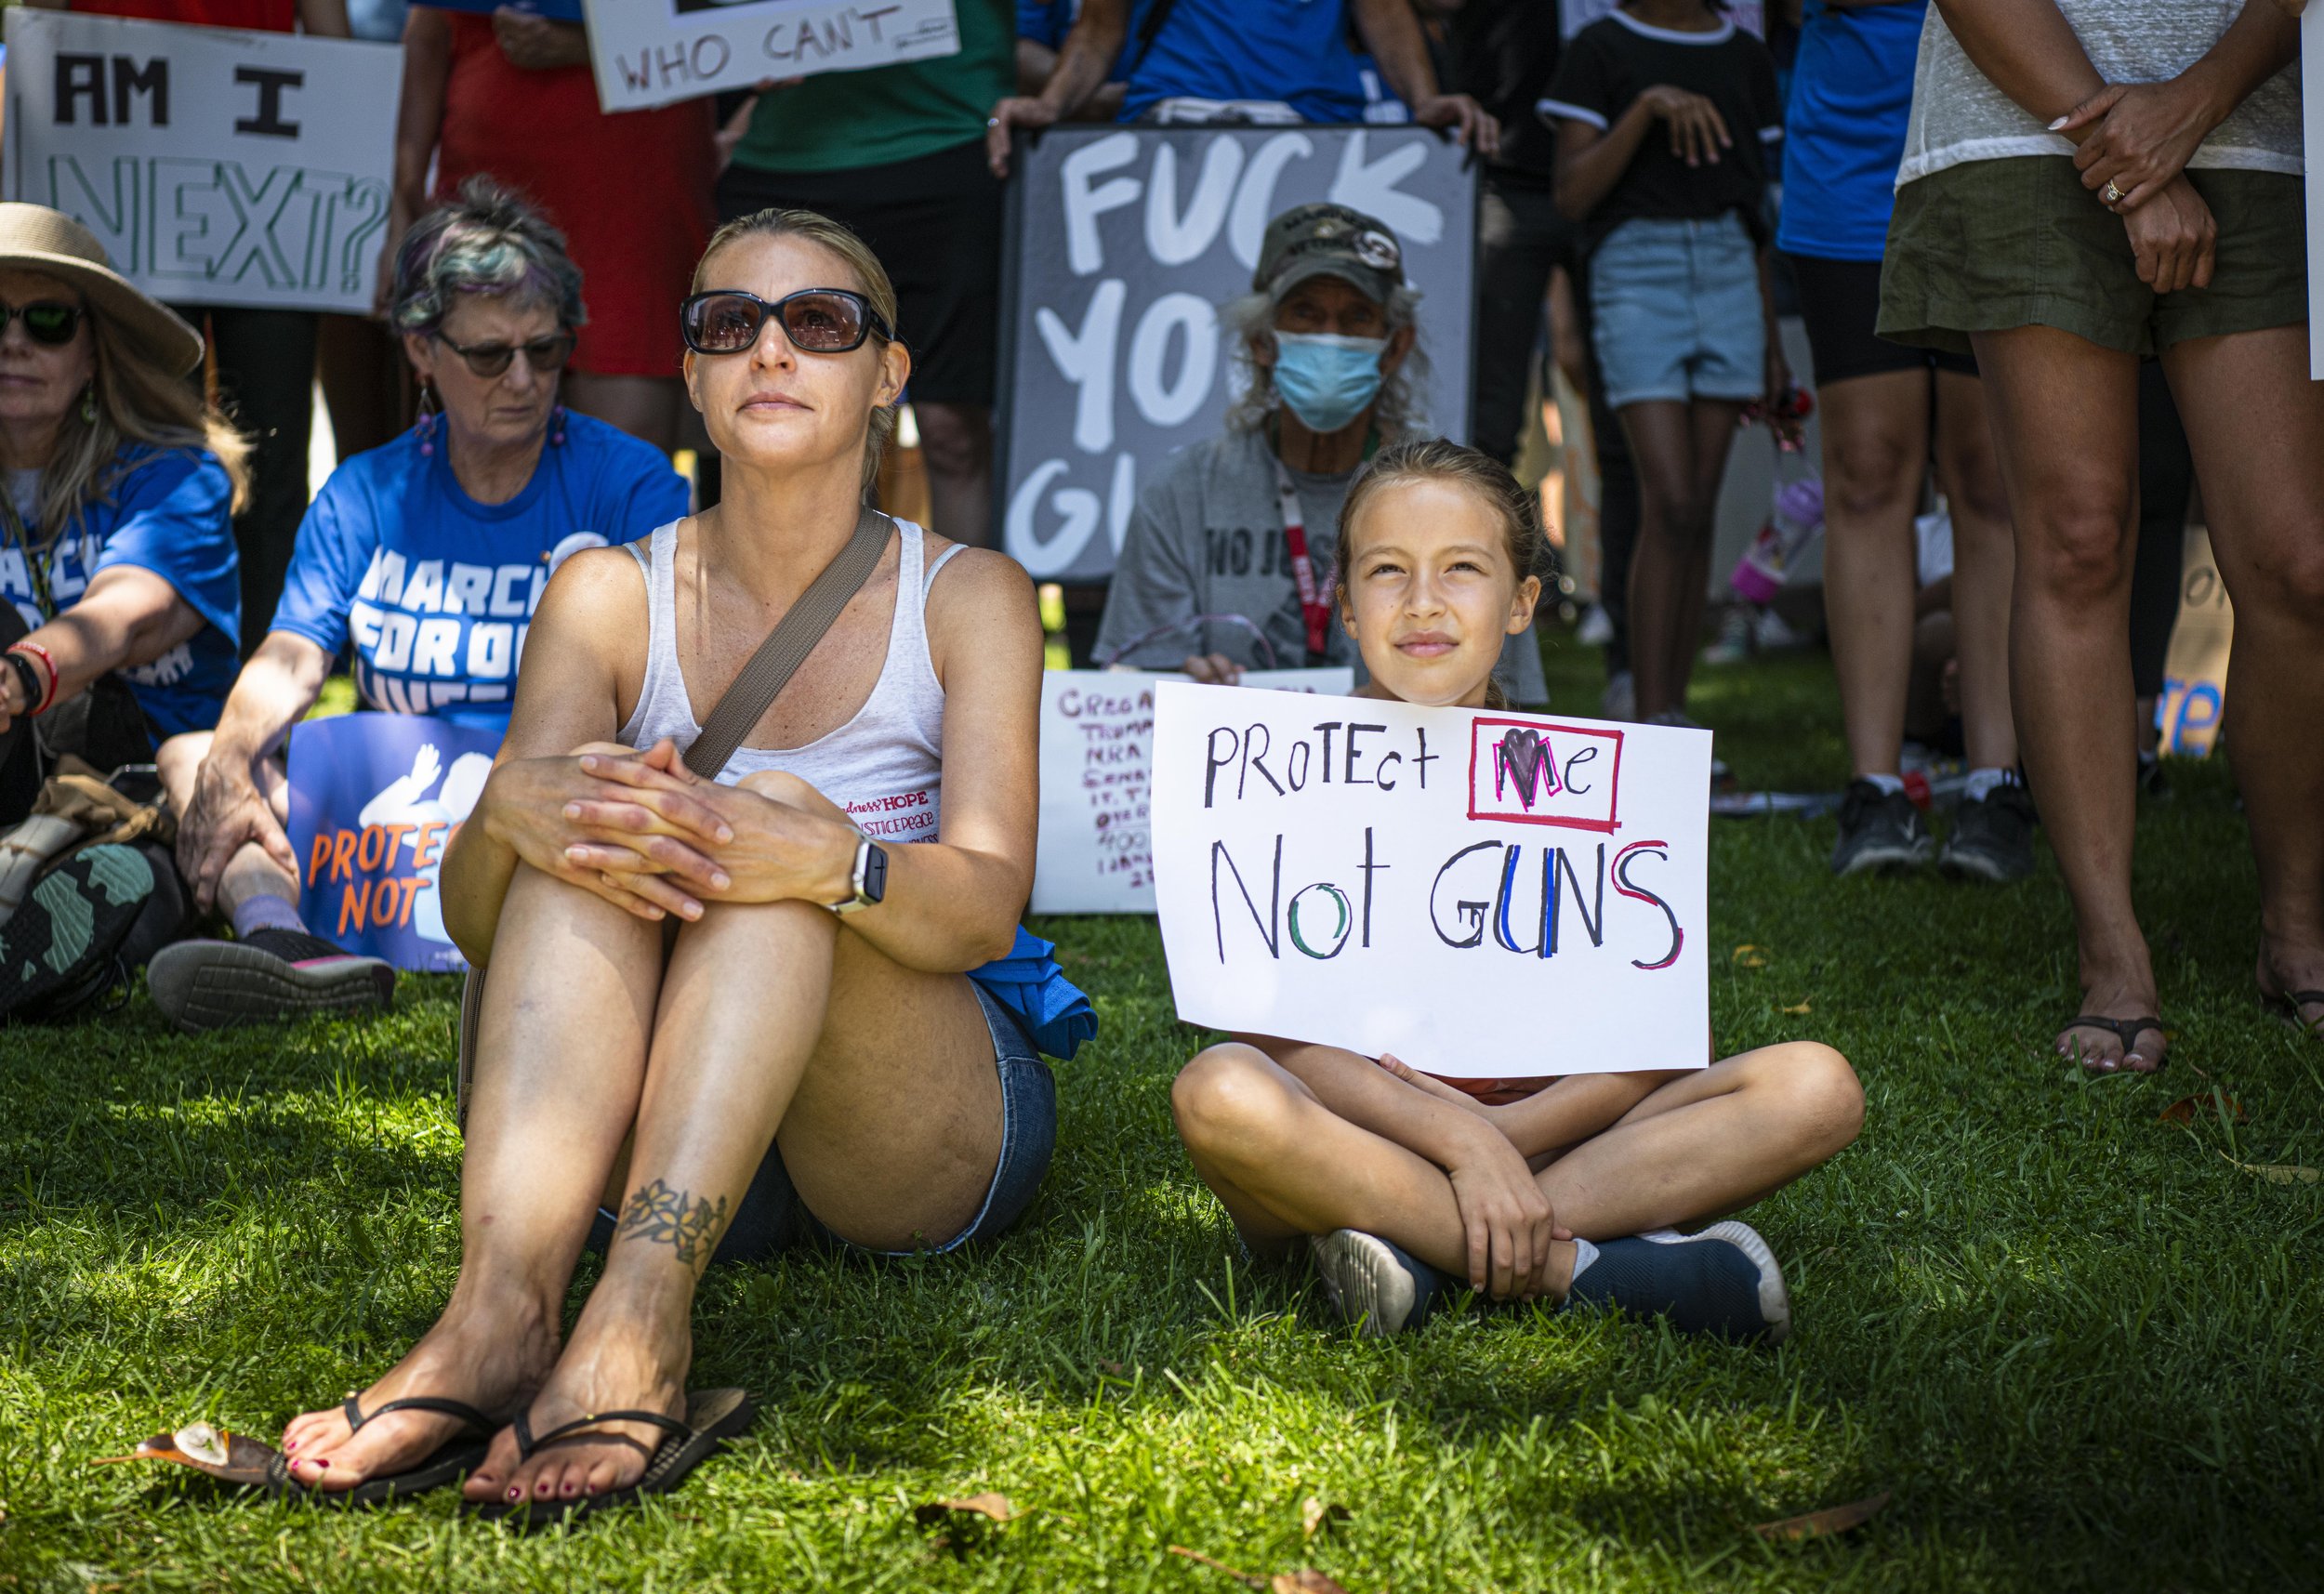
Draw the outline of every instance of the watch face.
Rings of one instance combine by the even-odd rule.
[[[888,865],[888,855],[878,844],[866,842],[861,897],[864,902],[874,903],[883,901]]]

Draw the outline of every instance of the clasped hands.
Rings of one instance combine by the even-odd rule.
[[[2084,186],[2123,218],[2135,255],[2139,277],[2159,293],[2209,285],[2214,263],[2216,226],[2208,206],[2185,176],[2184,166],[2219,121],[2198,86],[2184,77],[2160,83],[2107,86],[2051,125],[2052,131],[2071,135],[2087,131],[2073,157]]]
[[[1525,1153],[1506,1136],[1500,1112],[1385,1053],[1377,1064],[1406,1085],[1465,1112],[1477,1126],[1446,1166],[1466,1236],[1470,1286],[1497,1299],[1528,1299],[1556,1293],[1552,1284],[1554,1242],[1572,1240],[1572,1232],[1559,1224]]]
[[[720,785],[690,771],[669,739],[640,751],[608,743],[590,744],[565,757],[513,760],[495,771],[481,805],[488,832],[536,869],[588,889],[641,918],[699,920],[707,902],[759,902],[797,899],[825,905],[847,897],[857,835],[843,820],[744,787]]]

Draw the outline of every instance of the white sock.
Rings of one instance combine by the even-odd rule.
[[[1585,1239],[1577,1238],[1572,1243],[1575,1247],[1575,1258],[1569,1281],[1569,1289],[1595,1261],[1599,1255],[1599,1248],[1592,1243]]]
[[[1985,800],[1997,787],[2015,783],[2015,772],[2011,768],[1974,768],[1967,773],[1961,797],[1966,801]]]
[[[1904,792],[1905,784],[1901,775],[1877,773],[1858,776],[1857,778],[1874,784],[1885,795],[1898,795]]]

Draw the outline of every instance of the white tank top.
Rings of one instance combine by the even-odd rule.
[[[885,659],[870,695],[850,720],[803,746],[778,749],[738,747],[715,779],[730,786],[756,771],[781,771],[795,775],[843,808],[866,834],[885,843],[935,840],[941,819],[941,751],[944,697],[930,659],[925,628],[925,596],[944,562],[961,548],[956,544],[926,568],[923,530],[913,522],[899,520],[900,559],[894,610]],[[618,738],[626,745],[643,748],[667,736],[683,752],[700,734],[676,652],[674,562],[678,531],[674,521],[627,546],[645,574],[648,589],[648,659],[640,698]]]

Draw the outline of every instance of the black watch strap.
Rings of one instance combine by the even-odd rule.
[[[16,672],[23,688],[25,708],[28,712],[39,704],[44,693],[45,684],[37,668],[30,658],[21,652],[8,652],[4,656]]]

